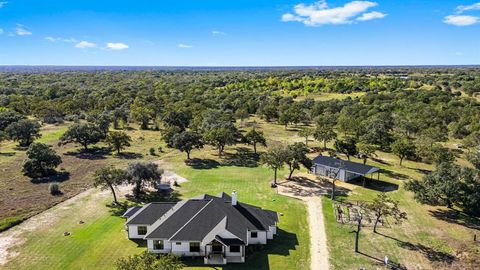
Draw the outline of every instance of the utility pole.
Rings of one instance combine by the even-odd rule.
[[[358,218],[358,223],[356,232],[355,245],[355,252],[358,253],[359,251],[359,239],[362,223],[363,216],[360,213],[360,216]]]

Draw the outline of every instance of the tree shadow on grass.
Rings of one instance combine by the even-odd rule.
[[[413,168],[413,170],[415,170],[417,172],[425,175],[430,173],[433,171],[431,170],[424,169],[418,168]]]
[[[301,127],[297,126],[289,126],[284,130],[294,132],[299,132],[301,129]]]
[[[253,152],[250,148],[244,147],[237,147],[236,152],[232,154],[228,153],[226,153],[223,157],[223,161],[221,165],[224,166],[228,166],[247,167],[251,168],[254,167],[258,167],[259,157],[259,155],[254,153]]]
[[[391,260],[389,260],[388,264],[386,269],[399,270],[406,270],[408,269],[404,266]],[[359,251],[358,254],[362,255],[371,259],[377,262],[379,266],[380,265],[384,265],[384,260],[379,258],[377,258],[371,255],[369,255],[363,252]]]
[[[372,161],[385,165],[392,165],[386,161],[385,160],[373,157],[374,158],[371,158]]]
[[[398,190],[399,188],[400,187],[396,184],[380,180],[378,180],[367,178],[361,177],[363,178],[358,178],[351,181],[349,183],[354,185],[361,186],[365,188],[377,191],[385,192],[389,192]],[[364,186],[364,182],[365,180],[365,184]]]
[[[76,157],[81,159],[96,160],[106,159],[106,156],[110,154],[110,149],[107,147],[95,147],[97,148],[92,148],[87,150],[83,149],[78,151],[72,152],[74,151],[66,152],[65,155],[72,156]]]
[[[192,158],[194,159],[186,160],[185,162],[186,164],[194,169],[209,169],[218,168],[220,165],[220,163],[212,159],[206,159]]]
[[[19,151],[24,151],[28,150],[28,146],[22,146],[16,145],[18,146],[13,147],[14,150]]]
[[[432,216],[433,216],[438,219],[454,224],[460,225],[471,229],[480,230],[480,218],[470,216],[460,211],[459,211],[451,209],[446,210],[439,209],[435,210],[429,210]]]
[[[385,175],[390,178],[397,180],[407,180],[410,178],[407,175],[400,173],[385,169],[381,169],[380,172],[380,173]]]
[[[8,152],[3,153],[5,152],[0,152],[0,156],[9,157],[16,155],[16,152],[9,152],[7,153]]]
[[[180,196],[179,192],[175,190],[171,190],[170,192],[158,191],[148,191],[141,194],[137,197],[133,196],[134,195],[127,194],[126,197],[129,202],[138,204],[142,203],[159,202],[176,202],[180,201]]]
[[[440,262],[450,264],[454,262],[456,258],[452,255],[448,253],[442,251],[438,251],[432,248],[419,243],[415,244],[397,239],[397,238],[390,236],[377,232],[377,234],[382,236],[396,241],[398,246],[410,250],[414,251],[419,252],[424,256],[431,262]]]
[[[270,255],[289,256],[292,250],[295,250],[299,243],[296,234],[288,232],[279,228],[277,231],[278,233],[273,240],[268,240],[267,245],[253,245],[246,247],[246,258],[245,263],[237,264],[230,264],[219,266],[225,270],[245,270],[249,269],[262,270],[271,270],[268,257]],[[204,267],[203,258],[182,258],[183,263],[189,267]]]
[[[221,158],[221,162],[211,159],[203,159],[195,158],[185,161],[186,164],[194,169],[210,169],[217,168],[221,166],[232,166],[253,168],[258,166],[259,159],[259,155],[252,152],[252,150],[246,147],[237,147],[235,153],[224,153]]]
[[[143,157],[143,154],[139,153],[129,152],[122,152],[119,154],[114,154],[114,158],[115,157],[119,159],[139,159]]]
[[[419,252],[426,257],[429,261],[434,262],[441,262],[450,264],[454,262],[456,258],[452,255],[448,253],[440,251],[438,251],[432,248],[425,246],[421,244],[414,244],[403,242],[397,242],[398,245],[403,248],[410,250]]]
[[[57,173],[48,176],[35,178],[32,178],[31,181],[34,184],[51,183],[56,182],[60,183],[66,181],[70,179],[70,173],[68,172],[55,172]]]
[[[126,211],[129,208],[138,205],[138,204],[127,201],[123,202],[121,202],[117,204],[111,203],[107,204],[106,207],[109,208],[109,211],[112,216],[123,216],[123,215]]]

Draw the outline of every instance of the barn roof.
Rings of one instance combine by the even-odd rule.
[[[341,168],[347,171],[357,174],[361,175],[365,175],[373,173],[379,171],[379,168],[359,163],[346,160],[343,160],[326,156],[317,156],[313,161],[314,164],[322,165],[334,168]]]

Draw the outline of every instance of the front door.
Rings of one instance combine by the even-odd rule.
[[[212,253],[221,253],[223,252],[223,248],[222,244],[221,244],[217,242],[213,242],[212,245]]]

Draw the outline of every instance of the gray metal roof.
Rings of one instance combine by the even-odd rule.
[[[174,235],[178,231],[204,207],[210,201],[204,200],[189,200],[182,206],[178,209],[164,221],[150,231],[146,237],[147,238],[155,238],[168,239]],[[197,240],[196,238],[191,240]]]
[[[362,175],[370,174],[379,171],[379,168],[367,165],[346,160],[343,160],[326,156],[319,156],[314,159],[313,158],[313,163],[316,164],[322,165],[334,168],[341,168],[347,171]]]
[[[127,218],[131,217],[132,216],[139,210],[143,207],[139,206],[133,206],[135,207],[128,208],[124,214],[123,213],[122,217]]]
[[[220,223],[225,221],[225,229],[246,243],[246,238],[247,230],[268,230],[268,226],[273,226],[278,220],[278,216],[276,212],[262,209],[254,206],[242,203],[238,203],[234,207],[231,203],[231,197],[222,192],[218,197],[205,194],[183,202],[182,206],[173,208],[175,212],[154,224],[145,238],[156,239],[169,239],[172,241],[200,241]]]
[[[126,223],[128,225],[134,224],[147,225],[151,225],[173,207],[176,203],[165,202],[167,203],[151,203],[147,204],[139,209],[137,209],[135,213],[129,217]],[[129,210],[123,215],[129,214]]]
[[[227,246],[236,245],[242,245],[246,244],[241,240],[236,238],[223,238],[217,235],[216,237],[215,235],[215,239],[219,242]]]

